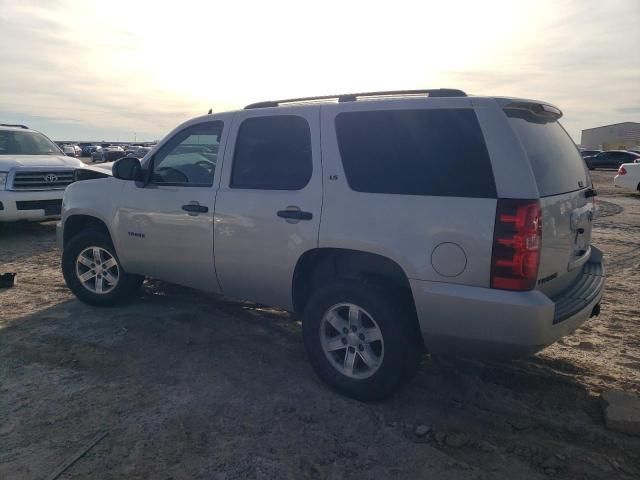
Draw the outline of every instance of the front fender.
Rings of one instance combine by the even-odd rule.
[[[125,182],[112,178],[101,178],[99,179],[87,180],[76,182],[68,186],[64,193],[60,226],[60,239],[64,237],[64,225],[71,216],[81,215],[93,217],[103,222],[107,228],[117,252],[119,242],[114,230],[113,220],[118,207],[118,202]]]

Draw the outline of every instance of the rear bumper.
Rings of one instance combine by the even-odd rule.
[[[484,288],[414,280],[410,281],[425,344],[430,352],[464,355],[515,357],[529,355],[544,348],[576,329],[589,318],[600,301],[604,287],[604,271],[602,265],[602,253],[592,246],[591,258],[582,268],[581,273],[573,284],[553,299],[537,290],[525,292],[514,292]]]
[[[50,219],[55,219],[60,217],[60,213],[53,213],[45,211],[50,209],[53,203],[61,203],[64,194],[64,190],[33,191],[18,191],[0,190],[0,201],[2,205],[0,209],[0,222],[7,222],[23,220],[40,221]]]
[[[640,180],[634,178],[632,175],[627,174],[625,175],[616,175],[614,178],[614,185],[618,187],[627,188],[627,189],[636,190],[640,184]]]

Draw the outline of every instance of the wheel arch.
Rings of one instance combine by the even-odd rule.
[[[415,306],[408,277],[400,265],[395,261],[385,256],[364,251],[335,248],[316,248],[305,252],[299,259],[295,267],[292,284],[292,303],[295,311],[299,313],[303,311],[313,291],[314,287],[331,278],[364,278],[381,283],[394,288],[406,295],[406,299],[410,304],[411,309],[415,313]]]
[[[104,221],[96,216],[85,214],[72,214],[66,218],[64,223],[62,244],[63,248],[68,245],[69,241],[82,232],[89,230],[97,231],[107,234],[113,243],[113,238],[107,225]]]

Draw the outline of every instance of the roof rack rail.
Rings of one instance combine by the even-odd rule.
[[[13,127],[25,129],[29,129],[30,128],[26,126],[21,124],[10,124],[0,123],[0,126],[11,127]]]
[[[440,97],[466,97],[467,95],[463,90],[442,88],[441,89],[409,90],[383,91],[319,96],[306,97],[269,101],[258,102],[245,106],[245,109],[251,109],[275,107],[288,103],[297,103],[312,102],[326,100],[336,100],[340,103],[355,101],[361,97],[409,96],[427,95],[429,98]]]

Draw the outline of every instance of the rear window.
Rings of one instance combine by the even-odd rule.
[[[562,126],[556,121],[551,121],[541,118],[526,110],[514,109],[507,109],[506,113],[510,123],[519,137],[522,145],[527,154],[536,180],[539,192],[542,197],[561,194],[578,190],[589,185],[588,176],[586,166],[574,143]]]
[[[349,186],[355,191],[373,193],[491,198],[496,198],[496,190],[488,152],[474,111],[469,109],[395,110],[350,112],[339,113],[336,118],[336,131],[341,156]]]

